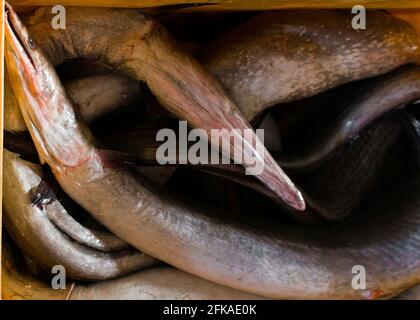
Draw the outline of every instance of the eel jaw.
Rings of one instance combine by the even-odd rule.
[[[91,136],[84,137],[88,131],[82,133],[76,123],[76,118],[71,106],[54,68],[31,37],[10,4],[5,3],[5,51],[6,63],[9,71],[10,81],[24,119],[35,145],[42,163],[46,162],[53,168],[77,166],[92,157],[93,146],[89,141]]]

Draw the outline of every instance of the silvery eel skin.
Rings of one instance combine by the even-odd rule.
[[[415,29],[406,22],[386,12],[373,10],[367,12],[368,28],[364,30],[354,30],[351,21],[354,16],[348,11],[340,10],[307,10],[305,11],[274,11],[259,14],[231,31],[224,34],[207,48],[200,60],[222,83],[239,107],[248,121],[252,121],[261,111],[278,104],[308,97],[345,83],[386,73],[402,65],[420,62],[420,38]]]
[[[343,224],[322,228],[284,224],[264,224],[257,221],[251,226],[221,218],[204,209],[177,199],[128,169],[114,164],[96,149],[87,127],[76,119],[73,108],[62,87],[53,67],[45,58],[11,8],[7,7],[6,31],[6,59],[11,75],[11,82],[26,122],[41,159],[48,163],[61,186],[65,191],[111,231],[138,249],[178,268],[211,281],[244,291],[275,298],[376,298],[396,294],[420,281],[420,207],[417,192],[420,187],[418,178],[397,190],[381,204],[362,215]],[[352,286],[352,267],[363,264],[369,274],[366,290],[354,290]]]
[[[156,260],[131,248],[123,248],[127,245],[109,236],[105,238],[101,235],[94,234],[87,229],[82,233],[78,230],[75,234],[82,234],[86,236],[83,238],[73,239],[61,231],[52,220],[59,215],[59,222],[64,217],[68,219],[71,217],[56,198],[49,203],[42,206],[33,205],[31,201],[31,191],[38,186],[42,179],[42,171],[41,166],[21,159],[16,154],[4,149],[4,174],[3,185],[4,219],[5,227],[23,251],[43,267],[50,269],[55,265],[61,264],[65,267],[67,276],[74,279],[85,280],[101,280],[113,278],[156,265]],[[66,223],[66,227],[78,225],[74,222]],[[74,234],[72,229],[67,232],[70,236]]]
[[[108,72],[110,73],[90,76],[85,78],[70,80],[64,84],[67,93],[72,100],[77,110],[79,116],[86,122],[90,122],[102,115],[124,105],[131,103],[140,96],[140,89],[137,83],[123,76]],[[27,129],[20,111],[17,101],[11,88],[8,73],[6,68],[4,80],[4,93],[5,99],[4,106],[4,127],[6,131],[17,132],[26,131]]]
[[[292,218],[297,218],[301,221],[313,222],[340,221],[352,214],[359,206],[365,193],[371,186],[380,173],[385,160],[389,152],[394,146],[401,134],[401,125],[398,120],[391,116],[384,119],[377,119],[361,132],[357,132],[358,140],[346,144],[339,152],[333,149],[326,160],[322,161],[322,165],[307,175],[311,175],[314,179],[305,179],[311,181],[300,185],[307,203],[304,215],[291,214]],[[145,173],[151,168],[146,165],[156,165],[156,153],[160,143],[155,140],[157,130],[163,127],[171,127],[171,122],[164,124],[140,125],[121,128],[118,126],[104,129],[95,132],[95,136],[100,137],[102,144],[96,145],[103,148],[120,152],[128,157]],[[281,206],[282,204],[273,192],[268,189],[252,176],[246,176],[241,166],[218,164],[190,165],[190,168],[206,172],[239,183],[267,196]],[[177,165],[165,168],[175,170]],[[321,144],[326,143],[325,139],[317,142]],[[377,108],[378,113],[382,112],[382,108]],[[405,95],[399,95],[402,99]],[[359,104],[353,107],[358,108]]]
[[[236,106],[228,96],[220,83],[187,52],[175,42],[163,26],[156,20],[137,10],[127,9],[89,8],[66,7],[66,29],[54,30],[51,26],[51,7],[39,8],[29,19],[27,23],[34,45],[42,49],[49,59],[55,65],[67,59],[78,58],[99,59],[116,71],[139,81],[144,81],[156,96],[161,104],[181,119],[187,120],[190,126],[202,129],[209,137],[212,129],[228,129],[220,132],[223,143],[210,142],[225,155],[233,159],[240,160],[237,155],[242,154],[244,159],[254,158],[256,163],[240,162],[247,168],[256,167],[264,169],[255,176],[288,205],[300,211],[305,209],[305,202],[300,192],[275,161]],[[241,134],[244,129],[252,129],[249,135]],[[229,138],[231,131],[236,139]]]
[[[401,134],[401,125],[395,117],[388,117],[374,122],[370,127],[359,133],[359,137],[356,141],[349,143],[340,151],[330,155],[331,159],[323,162],[321,167],[311,173],[312,179],[305,179],[311,181],[301,185],[308,205],[303,216],[292,214],[291,218],[297,218],[302,222],[321,222],[342,220],[355,212],[363,199],[363,195],[371,186],[380,173],[385,160],[389,152],[394,146]],[[124,159],[136,165],[136,169],[159,184],[163,185],[178,166],[160,166],[156,164],[156,152],[159,145],[155,138],[159,129],[172,127],[172,122],[157,123],[124,127],[116,126],[102,128],[93,132],[102,142],[96,144],[99,149],[103,148],[107,150],[109,156],[115,156],[117,160]],[[210,173],[246,186],[267,196],[283,207],[277,196],[253,177],[245,175],[242,167],[234,165],[215,164],[189,166],[190,168]],[[7,134],[5,141],[6,146],[29,157],[35,158],[37,152],[31,141],[20,135]]]
[[[335,151],[347,143],[357,138],[362,131],[383,117],[407,105],[420,99],[420,67],[416,66],[404,66],[377,78],[372,79],[365,85],[344,97],[339,105],[333,99],[335,106],[328,106],[329,108],[336,107],[340,109],[340,112],[320,130],[319,134],[296,152],[281,155],[277,158],[280,164],[284,167],[302,170],[307,170],[315,167],[333,155]]]
[[[2,250],[2,298],[6,300],[16,300],[20,299],[31,300],[130,300],[144,300],[165,299],[176,300],[197,299],[238,300],[263,299],[263,297],[236,290],[212,283],[171,267],[157,267],[135,273],[116,279],[104,281],[95,284],[79,283],[68,284],[65,290],[58,290],[52,289],[50,284],[33,277],[26,271],[19,258],[19,254],[14,251],[10,239],[4,238]]]
[[[111,233],[87,228],[78,223],[61,205],[55,197],[48,205],[41,208],[35,208],[25,192],[18,188],[31,181],[40,180],[40,167],[13,156],[5,149],[5,184],[4,193],[6,201],[5,206],[5,220],[8,228],[12,235],[32,258],[39,262],[42,266],[50,268],[53,264],[62,263],[67,269],[70,277],[86,280],[100,280],[112,278],[155,265],[158,261],[132,249],[127,249],[129,245]],[[123,76],[109,72],[84,78],[68,81],[65,86],[67,92],[77,107],[78,115],[88,123],[101,115],[126,103],[130,103],[139,97],[139,86],[133,81]],[[12,90],[6,68],[5,87],[5,129],[14,132],[18,132],[27,130],[16,99]],[[49,187],[48,193],[54,195],[54,191]],[[15,205],[15,201],[20,197],[24,198]],[[105,252],[120,251],[104,254],[96,250]],[[39,244],[33,251],[33,243]],[[33,185],[33,190],[40,187]]]

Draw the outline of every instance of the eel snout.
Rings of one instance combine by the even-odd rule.
[[[32,136],[42,162],[56,162],[56,170],[62,164],[66,166],[74,166],[84,162],[92,156],[92,149],[84,136],[77,132],[81,129],[70,125],[76,121],[74,112],[70,112],[68,107],[70,103],[63,87],[59,85],[60,81],[52,66],[36,43],[34,39],[30,37],[26,29],[10,5],[6,4],[5,35],[6,40],[5,53],[8,69],[11,75],[10,81],[26,124]],[[67,128],[73,131],[72,145],[63,145],[62,141],[69,141],[62,128]]]

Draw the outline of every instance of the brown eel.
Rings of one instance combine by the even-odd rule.
[[[281,166],[291,169],[307,170],[315,167],[333,155],[335,151],[350,141],[357,139],[361,132],[373,123],[384,116],[420,99],[420,67],[416,66],[405,66],[379,77],[370,80],[364,85],[353,92],[342,97],[342,101],[338,102],[335,100],[324,108],[331,108],[336,114],[333,118],[328,121],[324,121],[321,128],[314,138],[309,141],[305,141],[304,145],[293,152],[286,151],[277,158]]]
[[[330,160],[323,163],[321,167],[304,175],[304,179],[295,179],[300,182],[307,205],[304,216],[291,215],[291,217],[299,217],[299,222],[316,223],[324,223],[330,221],[340,221],[357,212],[362,202],[366,197],[366,192],[371,191],[382,171],[391,151],[402,139],[402,124],[394,117],[381,119],[370,128],[361,133],[357,141],[350,143],[342,150],[332,155]],[[235,166],[199,166],[195,168],[238,183],[263,194],[275,202],[277,202],[275,195],[256,180],[251,177],[244,176],[242,170]]]
[[[48,6],[37,10],[27,21],[28,29],[31,36],[30,50],[42,50],[53,64],[56,65],[68,59],[80,58],[99,59],[116,71],[139,81],[144,81],[156,96],[161,104],[178,117],[187,121],[190,126],[202,129],[210,137],[212,128],[220,130],[220,141],[208,140],[228,158],[239,162],[249,170],[262,168],[262,172],[256,172],[256,177],[281,198],[288,205],[298,210],[304,210],[305,204],[301,193],[274,160],[237,107],[228,96],[220,83],[171,37],[167,30],[156,20],[137,10],[127,9],[89,8],[66,7],[66,30],[54,30],[51,26],[52,13]],[[244,129],[251,129],[249,134],[243,133]],[[240,159],[254,159],[252,163]],[[236,138],[231,140],[231,133]]]
[[[140,95],[140,87],[133,81],[123,76],[109,72],[106,74],[96,75],[79,79],[71,80],[63,83],[67,93],[74,103],[80,117],[86,121],[91,122],[100,116],[117,108],[135,101]],[[26,131],[27,129],[21,114],[17,101],[11,88],[8,73],[6,68],[5,72],[4,97],[5,95],[4,109],[4,117],[5,121],[4,126],[5,130],[15,132]]]
[[[356,211],[364,197],[365,192],[372,188],[373,183],[382,171],[384,163],[390,151],[401,138],[401,125],[394,116],[381,119],[362,132],[357,140],[347,144],[343,149],[330,155],[331,159],[325,162],[317,169],[305,174],[305,181],[299,181],[308,205],[305,210],[305,215],[288,214],[293,218],[297,218],[302,222],[317,223],[342,220]],[[102,142],[97,146],[101,149],[112,150],[108,155],[114,157],[116,161],[122,161],[134,166],[140,172],[162,186],[174,171],[183,165],[161,166],[156,163],[156,151],[160,144],[155,138],[158,131],[162,128],[171,128],[174,123],[166,121],[133,126],[107,126],[94,131],[95,135]],[[254,190],[266,196],[282,207],[283,203],[279,201],[278,197],[252,176],[246,176],[242,167],[230,164],[200,164],[188,166],[190,169],[202,171],[238,183]],[[14,135],[6,134],[5,145],[32,159],[36,158],[36,150],[31,141],[20,135]]]
[[[43,266],[51,267],[55,263],[61,262],[69,271],[70,277],[88,280],[109,279],[154,265],[157,261],[132,249],[125,250],[129,245],[111,233],[87,228],[79,223],[54,199],[55,204],[39,209],[45,212],[44,216],[32,213],[37,210],[29,205],[31,199],[22,200],[24,207],[16,208],[9,207],[15,202],[14,193],[10,196],[10,188],[5,191],[5,199],[11,202],[4,205],[10,209],[5,215],[5,220],[12,234],[21,239],[19,243],[26,249],[34,243],[40,243],[41,250],[30,251],[30,255]],[[86,121],[90,122],[96,118],[124,104],[130,103],[140,96],[139,86],[133,81],[128,78],[109,72],[102,74],[69,81],[65,83],[67,92],[77,107],[79,115]],[[6,69],[5,86],[5,129],[14,132],[19,132],[27,130],[16,99],[10,85]],[[21,137],[16,139],[12,133],[6,132],[5,145],[11,145],[13,149],[22,149],[24,154],[32,156],[32,144]],[[22,168],[26,165],[29,175],[39,175],[40,168],[31,173],[31,165],[22,160],[7,155],[12,154],[5,149],[5,158],[11,162],[21,162]],[[5,171],[6,175],[5,180],[13,180],[19,173]],[[13,193],[18,191],[19,181],[14,181]],[[102,254],[96,250],[105,252],[116,251],[120,252],[109,254]],[[8,164],[4,167],[12,170],[13,164]],[[88,267],[85,261],[91,261],[92,266]],[[9,216],[11,210],[14,214],[13,219]],[[21,238],[19,234],[25,234],[27,238]],[[27,220],[32,223],[20,223]],[[41,186],[33,186],[34,190]],[[65,255],[59,251],[64,249]],[[48,190],[54,196],[54,191]],[[49,235],[45,233],[51,231]]]
[[[263,299],[263,297],[236,290],[212,283],[171,267],[158,267],[138,272],[116,279],[104,281],[94,284],[67,282],[66,288],[62,290],[54,290],[48,282],[35,277],[30,273],[23,260],[21,253],[9,237],[3,237],[2,256],[2,299],[7,300],[96,300],[152,300],[159,299],[182,300],[200,300],[204,299],[219,300],[248,300]]]
[[[98,232],[94,232],[78,224],[66,211],[59,201],[55,198],[48,203],[41,206],[33,205],[31,198],[32,190],[39,186],[42,179],[42,170],[39,165],[20,159],[18,155],[4,149],[3,209],[5,227],[25,253],[44,268],[50,269],[55,265],[63,265],[69,278],[84,280],[101,280],[113,278],[158,264],[156,260],[132,248],[128,248],[125,243],[109,234]],[[59,229],[64,227],[64,233]],[[75,239],[73,235],[79,235]]]
[[[274,11],[259,14],[242,25],[224,34],[206,49],[200,60],[222,83],[249,121],[262,111],[277,104],[305,98],[345,83],[386,73],[402,65],[420,61],[420,39],[415,29],[406,22],[386,12],[373,10],[366,13],[369,26],[366,30],[356,30],[352,28],[351,20],[354,16],[349,11],[331,10],[291,11]]]
[[[395,117],[388,117],[376,121],[363,131],[358,133],[358,139],[347,143],[341,150],[327,154],[330,159],[314,170],[305,174],[307,183],[298,180],[307,203],[304,216],[291,214],[292,217],[299,217],[299,221],[314,222],[337,221],[346,218],[358,208],[364,194],[371,186],[380,173],[388,153],[395,145],[401,135],[401,125]],[[156,154],[160,144],[155,138],[160,128],[172,128],[172,122],[163,122],[144,125],[130,126],[122,128],[119,126],[107,127],[94,132],[101,141],[98,147],[117,151],[127,154],[126,158],[138,168],[144,168],[143,173],[151,165],[157,165]],[[252,176],[246,176],[241,166],[217,164],[210,164],[210,158],[207,164],[189,165],[190,169],[202,171],[236,182],[267,196],[275,202],[282,206],[275,194]],[[173,165],[173,170],[182,166]]]
[[[244,291],[275,298],[376,298],[396,294],[420,281],[420,201],[417,195],[420,185],[417,174],[412,176],[413,180],[395,188],[383,203],[374,205],[365,212],[342,224],[320,228],[282,223],[277,224],[254,221],[252,225],[219,216],[192,203],[178,199],[123,166],[116,165],[96,149],[88,128],[78,120],[52,65],[47,61],[11,8],[7,6],[6,29],[6,60],[11,76],[11,83],[26,123],[41,159],[48,163],[62,188],[109,230],[141,251],[188,272],[211,281]],[[358,290],[352,287],[353,267],[363,265],[367,271],[366,289]],[[154,41],[145,35],[149,43]]]

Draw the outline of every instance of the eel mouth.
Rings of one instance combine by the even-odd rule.
[[[35,110],[41,111],[39,107],[42,103],[41,97],[43,96],[38,74],[38,70],[41,70],[41,64],[37,64],[39,57],[36,51],[36,45],[33,39],[30,38],[25,28],[10,5],[6,2],[5,7],[5,53],[7,66],[10,73],[10,81],[26,124],[33,138],[37,149],[41,157],[44,156],[44,162],[48,153],[39,130],[40,124],[33,112]]]
[[[24,27],[17,16],[15,12],[10,5],[6,1],[5,6],[5,22],[7,34],[12,41],[8,42],[12,52],[16,53],[16,58],[20,59],[24,66],[30,65],[35,68],[34,56],[31,51],[37,48],[34,40],[30,38]]]
[[[79,165],[92,157],[92,146],[89,142],[91,138],[88,134],[87,140],[80,132],[83,126],[76,125],[76,117],[72,109],[64,89],[53,67],[24,26],[10,5],[6,3],[5,28],[5,53],[10,82],[26,124],[34,142],[42,164],[47,162],[57,169],[61,166],[70,167]],[[72,131],[69,136],[68,126]],[[66,141],[66,145],[61,142]]]

